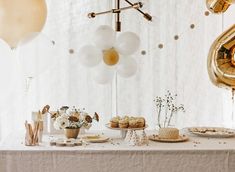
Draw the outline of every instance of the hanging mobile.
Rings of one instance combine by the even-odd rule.
[[[112,13],[116,15],[115,30],[118,32],[122,31],[121,30],[121,26],[120,15],[121,11],[127,10],[130,9],[135,9],[140,13],[142,14],[145,19],[152,22],[153,17],[148,13],[142,11],[141,8],[143,7],[143,3],[141,2],[133,3],[128,0],[125,0],[125,1],[129,6],[124,7],[120,7],[120,0],[115,0],[116,5],[115,9],[113,9],[101,12],[96,12],[98,13],[93,12],[89,13],[88,16],[90,18],[94,18],[99,15],[107,14]]]

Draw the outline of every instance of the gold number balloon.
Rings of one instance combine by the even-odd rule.
[[[40,32],[42,29],[45,23],[47,14],[47,9],[45,0],[0,0],[0,38],[7,42],[11,47],[16,47],[19,41],[28,34],[32,32]]]
[[[230,88],[235,89],[235,25],[233,25],[233,26],[223,33],[215,40],[210,49],[208,57],[208,72],[211,80],[216,86]]]
[[[224,13],[230,6],[233,2],[235,0],[206,0],[206,4],[209,11],[213,13]]]

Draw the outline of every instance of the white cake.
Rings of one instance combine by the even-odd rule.
[[[179,130],[176,128],[160,128],[159,131],[159,135],[158,135],[160,139],[178,139],[179,137]]]

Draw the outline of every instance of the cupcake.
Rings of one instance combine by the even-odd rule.
[[[129,128],[137,128],[137,120],[135,119],[130,119],[129,122]]]
[[[145,127],[145,119],[142,117],[138,117],[140,118],[136,118],[137,123],[136,121],[137,125],[136,123],[137,127],[137,128],[141,128]]]
[[[128,121],[129,121],[130,117],[126,115],[127,116],[125,116],[121,119],[124,119]]]
[[[128,128],[129,124],[129,121],[128,120],[124,118],[125,119],[121,119],[119,122],[119,127],[122,128]]]
[[[110,121],[110,127],[114,128],[118,128],[119,127],[119,123],[120,117],[116,116],[118,117],[113,117]]]
[[[130,119],[128,120],[134,120],[136,118],[132,116],[128,118]]]

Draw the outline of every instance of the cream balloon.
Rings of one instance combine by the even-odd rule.
[[[118,75],[124,78],[128,78],[131,77],[136,74],[138,66],[136,60],[134,58],[130,57],[122,57],[120,61],[120,63],[117,67],[117,71]]]
[[[93,67],[99,64],[102,58],[102,54],[101,50],[98,49],[92,45],[86,45],[82,47],[79,51],[78,57],[80,62],[83,66],[89,67]]]
[[[136,52],[138,49],[140,45],[140,39],[138,35],[132,32],[125,32],[121,34],[120,35],[117,39],[115,47],[118,51],[120,54],[125,55],[130,55]]]
[[[47,9],[45,0],[0,0],[0,37],[8,43],[10,47],[16,47],[19,41],[25,37],[28,34],[32,32],[40,32],[42,29],[45,23],[47,15]]]
[[[25,39],[20,42],[17,49],[17,53],[22,70],[25,76],[29,78],[37,76],[48,69],[51,65],[53,65],[55,61],[56,47],[54,43],[47,37],[44,35],[40,33],[32,33],[25,38]]]
[[[98,48],[102,49],[103,50],[109,49],[113,47],[116,40],[116,34],[114,30],[109,26],[105,25],[103,25],[99,27],[98,28],[95,32],[94,35],[94,42]]]
[[[114,75],[114,71],[113,68],[106,65],[102,63],[94,69],[93,72],[92,76],[96,83],[104,85],[105,84],[111,83]]]

